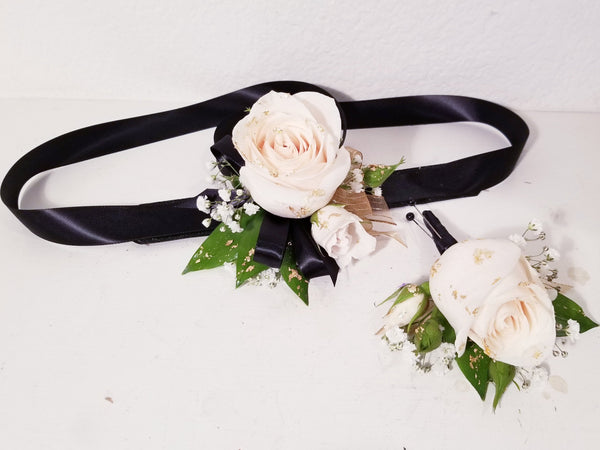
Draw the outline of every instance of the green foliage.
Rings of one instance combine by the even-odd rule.
[[[569,319],[577,321],[580,326],[580,334],[599,325],[586,316],[582,308],[576,303],[562,294],[559,293],[553,303],[557,328],[557,337],[563,337],[567,335],[566,331]]]
[[[502,396],[514,378],[516,372],[516,368],[509,364],[494,360],[485,354],[485,352],[476,344],[469,340],[467,344],[466,349],[462,356],[455,358],[460,369],[479,395],[482,400],[485,400],[488,385],[491,380],[495,385],[495,394],[493,402],[493,408],[496,408]]]
[[[479,395],[482,400],[485,400],[487,389],[489,382],[489,366],[492,360],[485,354],[483,350],[472,341],[468,341],[465,351],[462,356],[456,358],[456,361],[460,369]]]
[[[261,210],[252,216],[243,213],[240,222],[243,232],[239,233],[238,242],[238,252],[236,260],[236,287],[240,287],[251,278],[255,277],[261,272],[270,268],[263,264],[255,262],[253,258],[260,228],[264,217],[264,211]]]
[[[404,158],[402,158],[400,162],[396,164],[392,165],[369,165],[362,168],[363,172],[363,179],[364,185],[368,187],[373,188],[381,186],[384,182],[396,169],[400,164],[404,163]]]
[[[443,329],[442,332],[442,342],[454,344],[456,338],[455,331],[448,321],[445,317],[435,305],[431,313],[431,318],[436,320]]]
[[[281,277],[294,293],[308,306],[308,287],[309,283],[298,267],[294,258],[291,245],[288,245],[286,249],[280,270]]]
[[[516,372],[516,368],[509,364],[498,361],[492,360],[489,365],[489,378],[495,385],[495,394],[493,402],[493,408],[496,409],[500,399],[508,386],[514,378]]]
[[[379,306],[393,299],[394,299],[392,306],[401,303],[409,298],[413,297],[416,294],[409,291],[407,287],[411,286],[407,284],[402,286],[396,290],[389,296],[378,305]]]
[[[414,343],[416,347],[416,351],[422,353],[426,353],[434,350],[440,346],[442,342],[442,332],[438,323],[434,318],[430,318],[418,326],[415,331],[414,338]]]
[[[183,274],[194,271],[209,269],[221,266],[225,263],[235,261],[237,259],[240,233],[233,233],[225,224],[220,224],[205,240],[194,254],[185,268]]]

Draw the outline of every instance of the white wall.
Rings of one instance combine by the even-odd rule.
[[[600,4],[597,0],[401,1],[334,0],[281,2],[265,0],[136,0],[0,0],[0,97],[39,97],[161,99],[190,103],[262,81],[278,79],[297,79],[324,85],[358,99],[424,93],[451,93],[484,97],[521,109],[600,111]]]

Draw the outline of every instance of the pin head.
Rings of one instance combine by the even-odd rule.
[[[411,221],[412,221],[416,218],[415,217],[414,213],[410,212],[408,213],[407,213],[405,217],[406,217],[406,220]]]

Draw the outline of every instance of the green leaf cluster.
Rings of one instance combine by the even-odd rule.
[[[580,334],[598,326],[598,324],[588,317],[585,314],[582,308],[576,303],[562,294],[559,293],[553,303],[557,328],[556,337],[563,337],[567,335],[566,330],[568,326],[568,320],[574,320],[578,322],[580,326]]]
[[[490,382],[495,383],[495,394],[493,402],[493,407],[495,410],[499,402],[506,389],[514,378],[516,372],[516,368],[509,364],[494,360],[487,355],[478,345],[469,340],[464,353],[456,359],[458,366],[467,379],[477,392],[482,400],[485,400],[488,386]]]
[[[416,351],[420,353],[426,353],[432,351],[440,346],[442,342],[442,332],[439,323],[434,318],[429,318],[416,328],[414,336],[414,343],[416,347]]]
[[[235,262],[236,272],[236,287],[240,287],[270,267],[257,262],[253,258],[260,229],[265,212],[261,210],[252,216],[243,213],[239,223],[243,230],[239,233],[233,233],[225,224],[220,224],[206,239],[194,254],[183,271],[183,274],[194,271],[210,269],[221,266],[226,263]],[[286,283],[292,290],[304,303],[308,305],[308,281],[296,265],[291,246],[288,244],[280,270],[280,273]]]

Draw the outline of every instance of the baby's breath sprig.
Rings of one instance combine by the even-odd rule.
[[[562,286],[555,282],[558,277],[558,269],[554,268],[551,264],[559,260],[560,254],[557,250],[546,245],[543,245],[542,249],[535,254],[525,255],[525,257],[529,263],[539,274],[542,281],[547,287],[560,292]],[[521,235],[515,234],[509,236],[509,239],[524,249],[531,243],[537,241],[544,241],[547,236],[543,229],[542,223],[537,219],[531,219],[528,224],[527,227]]]
[[[226,162],[221,163],[211,162],[207,167],[213,172],[209,176],[209,182],[216,188],[220,200],[211,200],[205,195],[200,195],[197,199],[197,208],[210,216],[202,221],[203,226],[207,228],[211,225],[213,220],[221,222],[227,226],[234,233],[239,233],[244,230],[240,225],[240,220],[243,212],[250,216],[254,215],[260,209],[259,206],[251,202],[251,198],[249,193],[241,184],[239,180],[239,176],[232,166]],[[222,168],[225,164],[231,169],[232,175],[225,175],[221,173]]]

